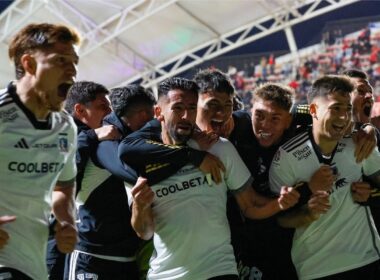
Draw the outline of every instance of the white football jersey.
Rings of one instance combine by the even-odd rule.
[[[351,137],[340,140],[331,158],[329,164],[337,171],[337,177],[330,195],[331,208],[317,220],[313,222],[308,226],[297,228],[293,239],[292,258],[300,279],[314,279],[343,272],[364,266],[379,259],[380,240],[372,219],[369,209],[354,202],[351,193],[351,183],[361,181],[362,175],[373,176],[378,174],[380,170],[380,153],[376,148],[369,157],[358,164],[354,155],[355,146]],[[302,181],[308,181],[317,169],[326,161],[320,153],[309,131],[296,136],[280,147],[272,162],[270,170],[270,186],[272,191],[279,194],[281,186],[290,186]]]
[[[154,245],[155,250],[150,261],[150,268],[148,274],[148,279],[180,279],[184,280],[205,279],[222,275],[237,274],[236,263],[230,239],[230,231],[226,215],[227,190],[236,191],[245,186],[250,179],[251,175],[231,143],[225,139],[221,139],[208,151],[219,157],[226,167],[226,171],[222,182],[217,185],[213,181],[208,182],[207,176],[194,166],[190,164],[183,167],[174,175],[151,187],[155,194],[153,205],[154,220],[155,224]]]
[[[76,147],[76,127],[72,119],[67,113],[61,112],[51,113],[47,121],[37,121],[34,116],[21,102],[16,94],[14,85],[10,85],[6,90],[0,90],[0,215],[17,215],[16,221],[1,226],[10,236],[8,243],[0,252],[0,266],[15,268],[34,279],[47,279],[47,273],[45,261],[46,247],[48,236],[48,219],[51,209],[51,195],[57,181],[69,181],[76,177],[75,153]]]

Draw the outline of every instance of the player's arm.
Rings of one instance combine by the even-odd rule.
[[[98,140],[95,131],[91,129],[89,130],[82,130],[82,131],[78,133],[77,140],[76,161],[77,168],[79,171],[84,169],[88,160],[90,156],[91,151],[96,149],[98,142]]]
[[[117,127],[113,125],[104,125],[100,127],[93,130],[96,135],[96,136],[99,141],[112,140],[116,140],[121,138],[122,136]]]
[[[58,181],[52,195],[52,209],[55,216],[58,222],[55,228],[55,236],[57,243],[58,248],[61,252],[66,253],[71,252],[74,248],[77,241],[77,231],[75,223],[75,183],[75,179],[67,181]]]
[[[75,205],[74,198],[76,191],[76,180],[77,170],[75,156],[76,156],[75,152],[77,147],[77,136],[76,127],[74,126],[69,135],[70,151],[66,163],[65,163],[57,181],[56,185],[52,193],[52,210],[57,220],[57,223],[54,229],[55,231],[55,237],[58,249],[64,253],[68,253],[72,251],[77,241],[77,231],[75,223]]]
[[[351,185],[351,194],[354,201],[360,204],[365,203],[367,202],[370,197],[371,193],[371,187],[369,183],[368,182],[360,181],[358,182],[353,182]]]
[[[291,227],[293,228],[308,225],[319,216],[313,214],[318,214],[317,209],[323,208],[323,204],[329,199],[326,191],[316,191],[316,193],[311,195],[311,199],[307,198],[308,204],[282,212],[278,217],[279,224],[284,227]],[[291,161],[286,151],[281,148],[279,148],[272,162],[269,172],[269,182],[271,191],[274,193],[280,194],[282,189],[281,186],[288,185],[295,185],[297,178],[295,168]],[[323,169],[320,171],[327,171]]]
[[[152,205],[154,197],[154,193],[148,185],[146,178],[139,177],[135,185],[131,191],[131,195],[133,199],[132,208],[132,213],[131,224],[133,228],[139,237],[145,240],[151,239],[154,233],[154,220],[152,208]]]
[[[352,135],[355,145],[355,154],[356,160],[358,163],[369,157],[376,146],[377,144],[376,130],[377,130],[374,126],[370,124],[365,124],[367,125],[364,125]]]
[[[118,150],[119,158],[125,163],[134,169],[142,176],[148,179],[148,182],[152,185],[174,174],[181,168],[189,163],[200,168],[204,173],[211,173],[218,183],[221,179],[219,171],[222,164],[217,158],[204,151],[193,149],[187,146],[167,145],[162,144],[160,139],[161,131],[161,127],[155,121],[149,123],[141,129],[129,135],[120,142]]]
[[[187,146],[167,145],[163,144],[160,140],[160,136],[149,133],[146,133],[145,129],[149,129],[149,127],[144,127],[142,130],[134,132],[121,141],[119,148],[119,157],[128,164],[141,170],[147,169],[150,164],[162,164],[168,166],[172,166],[177,169],[185,165],[190,162],[197,166],[199,166],[207,152],[205,152],[192,149]]]
[[[277,220],[279,224],[283,227],[290,228],[294,228],[303,227],[307,226],[319,218],[321,214],[326,213],[330,208],[329,200],[329,196],[327,192],[323,191],[318,191],[312,195],[307,204],[302,206],[298,208],[294,208],[288,211],[283,212],[282,214],[278,216]]]
[[[2,226],[3,225],[12,222],[16,220],[16,216],[11,216],[3,215],[5,216],[0,216],[0,251],[6,245],[10,237],[7,231],[1,228]]]
[[[90,129],[86,130],[82,129],[78,134],[77,139],[77,144],[76,161],[78,170],[84,170],[88,159],[93,151],[95,151],[100,141],[120,139],[121,135],[115,126],[111,125],[105,125],[101,127],[96,129]]]
[[[294,205],[294,209],[305,205],[313,195],[319,191],[330,191],[332,187],[336,177],[336,172],[337,172],[336,168],[326,165],[321,165],[319,169],[316,170],[308,182],[299,182],[292,186],[296,189],[298,193],[299,191],[300,197],[296,205]]]
[[[367,159],[363,160],[362,170],[363,172],[363,181],[369,183],[371,187],[371,191],[369,197],[365,202],[361,202],[362,204],[367,205],[376,206],[376,207],[380,206],[380,172],[379,168],[380,164],[380,153],[378,149],[374,149],[370,156]]]
[[[291,207],[296,204],[299,198],[299,193],[292,188],[284,187],[281,190],[280,196],[277,198],[266,198],[257,193],[250,185],[241,191],[234,193],[238,204],[243,214],[247,217],[251,219],[265,219]]]
[[[114,175],[131,184],[135,183],[138,177],[136,171],[121,161],[118,155],[118,150],[119,142],[115,140],[111,141],[103,141],[99,144],[94,157],[93,156],[93,161],[102,168],[106,169]]]
[[[363,180],[366,182],[358,182],[351,185],[352,193],[354,200],[362,205],[367,206],[371,206],[380,207],[380,174],[377,173],[370,176],[364,176]],[[361,199],[357,199],[361,192],[364,192],[364,195],[361,195]],[[358,189],[358,184],[363,187],[359,188]],[[368,188],[369,186],[369,193],[367,196]]]

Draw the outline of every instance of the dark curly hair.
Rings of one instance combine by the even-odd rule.
[[[67,97],[65,101],[65,109],[71,114],[73,114],[75,104],[79,103],[84,105],[95,100],[98,94],[107,94],[109,93],[108,89],[104,86],[100,84],[89,81],[82,81],[78,82],[75,82],[71,87],[68,92]]]
[[[143,88],[142,86],[133,84],[123,87],[115,88],[111,89],[110,99],[113,110],[118,117],[122,117],[125,116],[129,117],[134,111],[138,107],[145,106],[149,106],[149,107],[153,106],[156,102],[155,98],[151,90]]]

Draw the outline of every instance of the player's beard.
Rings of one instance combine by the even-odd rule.
[[[170,130],[170,134],[172,138],[173,138],[175,142],[179,144],[183,144],[187,142],[191,137],[193,133],[194,127],[192,127],[190,132],[187,134],[182,134],[178,132],[176,128],[171,128]]]

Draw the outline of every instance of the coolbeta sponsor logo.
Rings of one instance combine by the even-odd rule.
[[[164,197],[170,194],[174,194],[174,193],[190,189],[190,188],[199,187],[197,186],[207,185],[208,183],[206,176],[202,177],[198,177],[178,183],[165,187],[159,188],[161,189],[156,190],[156,196],[160,198]]]
[[[54,173],[58,172],[63,168],[64,164],[59,162],[24,162],[11,161],[8,165],[8,170],[13,172],[26,173]]]

